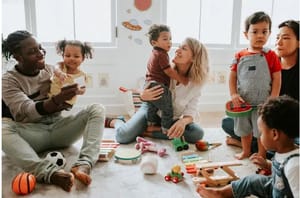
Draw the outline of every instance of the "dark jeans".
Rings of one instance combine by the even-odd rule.
[[[163,129],[168,129],[172,126],[173,122],[173,115],[172,98],[172,94],[168,87],[160,83],[154,81],[153,80],[148,87],[149,88],[153,87],[157,85],[161,85],[164,90],[163,94],[160,96],[162,97],[157,100],[153,101],[147,101],[148,108],[147,117],[147,121],[152,123],[159,124],[161,125]],[[161,123],[155,123],[156,120],[157,122],[157,116],[158,118],[157,111],[161,109],[162,114],[161,115]]]

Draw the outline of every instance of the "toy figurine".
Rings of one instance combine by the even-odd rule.
[[[182,172],[181,171],[181,167],[179,165],[175,165],[174,167],[173,165],[171,172],[170,172],[165,176],[165,180],[168,181],[172,181],[173,183],[177,183],[183,180],[184,173]]]
[[[138,136],[136,139],[137,142],[135,146],[136,149],[141,151],[142,154],[148,151],[156,153],[161,157],[165,156],[166,154],[167,156],[166,149],[167,148],[157,148],[156,144],[150,141]]]

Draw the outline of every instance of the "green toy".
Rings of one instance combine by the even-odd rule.
[[[172,143],[174,147],[175,151],[179,152],[177,151],[187,150],[189,149],[189,145],[188,144],[185,140],[183,136],[179,137],[181,138],[176,138],[172,139]]]

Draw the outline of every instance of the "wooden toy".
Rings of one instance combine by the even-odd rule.
[[[233,101],[228,101],[226,104],[226,111],[225,111],[227,116],[234,117],[239,117],[246,116],[250,114],[252,112],[253,108],[257,107],[258,106],[251,105],[247,103],[243,103],[239,105],[241,106],[235,107],[232,102]]]
[[[231,166],[235,166],[242,165],[241,162],[237,161],[233,161],[229,162],[216,162],[200,164],[197,164],[196,167],[199,172],[196,174],[205,178],[193,178],[194,183],[197,183],[204,184],[207,186],[212,187],[223,186],[229,184],[231,181],[239,179],[239,178],[232,169],[228,168]],[[212,168],[213,169],[217,169],[220,168],[229,176],[214,176],[212,171],[211,173]]]
[[[171,172],[170,172],[165,176],[165,180],[168,181],[172,181],[173,183],[177,183],[183,180],[184,173],[182,172],[181,171],[181,167],[178,165],[176,165],[172,167]]]
[[[131,161],[133,163],[137,163],[141,158],[141,152],[139,150],[128,148],[117,148],[114,156],[115,158],[115,162],[126,162]]]
[[[196,142],[195,145],[196,149],[200,151],[206,151],[210,149],[212,149],[221,145],[221,143],[210,143],[206,141],[202,140],[200,140]]]
[[[176,138],[172,139],[172,143],[175,150],[175,151],[179,152],[177,151],[188,150],[189,148],[189,146],[187,142],[185,141],[184,136],[179,137],[181,138]]]
[[[119,146],[119,143],[118,143],[114,140],[105,139],[101,141],[100,147],[100,151],[98,161],[101,162],[107,162],[112,158],[115,153],[116,148]]]
[[[30,193],[34,190],[36,184],[36,180],[35,176],[31,174],[26,172],[22,172],[15,176],[13,180],[12,181],[12,188],[13,192],[14,192],[19,195],[26,195]]]
[[[166,154],[167,156],[166,149],[167,148],[157,148],[156,144],[155,143],[138,136],[136,139],[137,144],[136,142],[135,147],[138,150],[140,150],[142,154],[148,151],[156,153],[161,157],[165,156]]]

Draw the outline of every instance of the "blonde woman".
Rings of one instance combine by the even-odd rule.
[[[198,124],[194,123],[195,118],[199,110],[199,104],[201,92],[201,89],[207,78],[209,70],[208,63],[208,55],[205,46],[195,39],[191,38],[186,38],[176,51],[175,54],[172,65],[181,76],[188,77],[189,81],[187,85],[184,85],[175,80],[171,81],[170,89],[172,93],[173,110],[174,114],[174,120],[173,124],[167,132],[166,134],[162,133],[160,126],[154,127],[147,127],[147,121],[146,117],[147,113],[147,104],[143,103],[142,107],[137,111],[129,121],[125,123],[121,120],[115,119],[112,123],[116,131],[116,140],[120,143],[129,143],[134,141],[137,136],[147,135],[156,138],[169,139],[184,136],[186,141],[190,143],[194,143],[202,138],[204,133],[202,128]],[[159,85],[154,87],[146,89],[141,94],[141,99],[146,101],[157,100],[163,92],[163,89]],[[158,114],[156,123],[160,123],[160,118]]]

